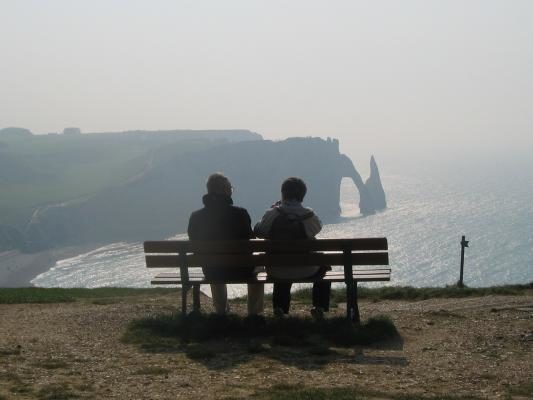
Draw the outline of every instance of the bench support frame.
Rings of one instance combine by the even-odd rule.
[[[343,271],[330,271],[323,279],[332,282],[344,282],[346,286],[346,317],[355,324],[360,324],[360,313],[358,303],[358,282],[390,281],[390,268],[372,268],[358,269],[353,266],[389,266],[387,238],[355,238],[353,239],[320,239],[300,241],[211,241],[201,242],[185,241],[156,241],[144,243],[147,267],[152,268],[179,268],[179,274],[160,274],[153,279],[151,284],[181,284],[181,314],[187,314],[188,293],[192,288],[192,306],[194,312],[200,312],[200,285],[213,283],[194,270],[189,273],[189,268],[197,268],[207,265],[236,266],[313,266],[320,265],[343,266]],[[263,272],[256,278],[256,283],[271,283],[276,282]],[[237,280],[229,283],[253,283],[248,280]],[[295,282],[312,282],[313,280],[295,280]]]
[[[346,249],[343,251],[344,259],[344,270],[346,289],[347,318],[352,321],[358,324],[360,323],[360,315],[358,306],[357,301],[357,282],[353,278],[353,265],[352,254],[351,249]]]
[[[181,252],[178,254],[180,274],[182,281],[182,292],[181,290],[182,298],[182,314],[187,314],[187,293],[190,287],[187,260],[187,255],[185,252]]]
[[[196,312],[200,312],[200,284],[193,284],[193,311]]]

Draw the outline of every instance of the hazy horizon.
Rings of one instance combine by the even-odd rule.
[[[291,136],[339,137],[343,151],[392,154],[401,150],[463,152],[493,150],[521,151],[533,143],[533,3],[528,1],[420,1],[338,2],[296,1],[288,2],[208,1],[152,2],[94,1],[85,3],[62,0],[18,2],[2,0],[0,6],[5,19],[0,27],[0,49],[3,60],[0,66],[0,127],[23,126],[36,133],[59,132],[66,126],[78,126],[85,132],[142,129],[249,129],[273,140]]]

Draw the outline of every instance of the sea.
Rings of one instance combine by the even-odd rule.
[[[393,286],[440,287],[457,283],[460,271],[461,237],[465,235],[470,245],[465,249],[464,282],[469,287],[483,287],[506,284],[521,284],[533,281],[533,161],[500,159],[493,162],[453,163],[416,168],[406,168],[395,174],[393,168],[382,168],[381,178],[387,196],[388,208],[374,215],[361,217],[358,206],[359,195],[353,183],[345,178],[341,186],[341,217],[337,223],[325,224],[319,238],[388,237],[391,273],[391,282],[370,283],[366,286]],[[159,271],[145,268],[142,243],[118,242],[57,262],[54,267],[33,279],[32,284],[42,287],[150,287],[149,279]],[[231,298],[246,294],[246,285],[230,285],[227,292]],[[173,239],[186,239],[186,234],[177,232]],[[209,286],[201,289],[209,295]],[[272,291],[268,284],[265,291]]]

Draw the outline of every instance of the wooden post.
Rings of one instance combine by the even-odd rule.
[[[463,235],[460,243],[461,245],[461,254],[460,273],[460,277],[458,283],[458,287],[463,288],[464,286],[463,280],[464,264],[464,257],[465,247],[469,247],[468,244],[470,242],[465,240],[465,236]]]

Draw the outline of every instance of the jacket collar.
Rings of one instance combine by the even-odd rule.
[[[281,205],[281,206],[290,207],[302,207],[302,202],[300,202],[296,200],[282,200]]]
[[[207,194],[203,196],[202,200],[205,207],[217,207],[228,206],[233,204],[233,201],[231,197],[223,194]]]

